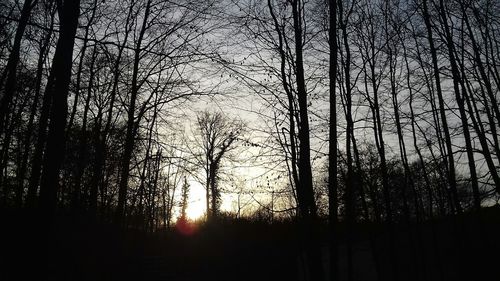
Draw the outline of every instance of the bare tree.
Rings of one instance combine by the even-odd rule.
[[[37,4],[38,0],[25,0],[23,4],[19,20],[14,39],[14,43],[10,52],[7,64],[4,70],[1,74],[0,79],[0,136],[4,133],[5,123],[9,123],[5,118],[8,116],[10,104],[13,98],[16,84],[16,72],[18,71],[17,67],[19,62],[19,58],[22,38],[24,33],[33,8]]]
[[[51,72],[48,83],[45,91],[50,93],[52,100],[52,104],[50,114],[50,122],[43,164],[44,162],[40,188],[40,204],[41,208],[50,214],[54,212],[57,204],[57,191],[59,184],[59,176],[60,168],[64,158],[64,152],[60,152],[60,147],[65,147],[65,129],[67,113],[67,105],[68,89],[71,76],[72,52],[74,44],[80,9],[80,0],[72,1],[67,0],[63,2],[58,3],[58,12],[61,23],[61,30],[53,60]]]
[[[329,136],[328,185],[329,213],[330,239],[330,274],[332,279],[338,279],[338,245],[336,236],[338,219],[338,184],[337,175],[338,171],[337,164],[337,151],[338,147],[337,132],[337,96],[336,89],[338,60],[337,31],[337,0],[330,0],[329,3],[329,79],[329,111],[330,109]]]
[[[242,122],[236,119],[230,119],[220,112],[213,113],[208,111],[203,111],[197,115],[197,142],[199,143],[200,153],[197,158],[205,173],[206,202],[207,206],[207,219],[217,219],[220,206],[220,200],[221,192],[218,181],[220,169],[223,161],[235,147],[234,144],[244,132],[244,126]]]

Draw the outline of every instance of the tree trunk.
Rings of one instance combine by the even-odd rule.
[[[337,168],[337,148],[338,144],[337,137],[337,114],[336,89],[338,48],[337,43],[337,0],[329,0],[329,111],[329,144],[328,173],[328,197],[329,207],[328,211],[329,227],[329,239],[330,247],[329,251],[330,259],[330,280],[338,280],[339,276],[337,233],[338,217],[338,200],[337,195],[338,191]]]
[[[34,129],[34,121],[40,97],[43,72],[43,64],[48,54],[49,46],[52,35],[52,30],[54,23],[54,18],[55,14],[51,11],[51,22],[49,30],[42,37],[40,44],[39,54],[37,62],[37,68],[35,80],[35,84],[34,95],[32,103],[30,110],[30,114],[24,140],[24,151],[21,162],[19,172],[17,176],[18,186],[18,193],[21,201],[23,196],[24,190],[24,186],[25,178],[27,170],[28,159],[29,157],[32,138],[32,132]]]
[[[438,98],[440,115],[445,138],[446,149],[447,158],[443,158],[447,167],[448,173],[448,181],[453,198],[451,206],[453,213],[456,209],[457,212],[461,212],[461,207],[458,201],[457,194],[457,188],[455,170],[455,164],[447,119],[446,117],[444,101],[441,86],[441,80],[440,76],[436,49],[434,43],[431,21],[427,5],[427,0],[423,0],[423,15],[427,33],[427,38],[429,43],[432,60],[432,63],[434,71],[434,77],[436,85],[436,90]]]
[[[87,90],[87,95],[85,100],[85,104],[83,113],[82,126],[79,133],[79,144],[78,149],[79,149],[76,167],[75,175],[74,184],[72,192],[72,197],[71,208],[75,214],[82,211],[82,199],[81,184],[83,175],[86,168],[88,164],[88,139],[87,124],[88,114],[90,107],[90,101],[92,97],[92,92],[94,81],[95,71],[94,67],[97,54],[96,46],[94,46],[91,59],[89,72],[89,78]],[[72,130],[69,127],[68,130]]]
[[[355,218],[354,217],[354,204],[353,163],[351,145],[354,128],[352,117],[352,90],[350,73],[351,61],[351,53],[348,38],[347,24],[349,19],[347,17],[344,21],[344,9],[342,1],[338,1],[339,17],[339,21],[341,25],[342,35],[342,39],[345,55],[344,67],[343,65],[345,84],[345,107],[346,131],[346,151],[347,171],[345,189],[345,215],[347,238],[347,280],[353,280],[354,269],[353,260],[353,226]]]
[[[59,172],[64,156],[64,152],[59,149],[65,146],[65,129],[67,113],[67,105],[68,89],[71,76],[72,56],[80,8],[80,0],[74,0],[72,1],[66,0],[61,8],[59,7],[60,12],[59,16],[61,23],[61,29],[59,38],[53,60],[51,73],[55,81],[53,87],[45,90],[52,93],[52,107],[51,109],[49,130],[47,138],[47,142],[40,188],[40,205],[42,209],[48,216],[52,216],[55,210],[57,203],[57,195],[59,183]]]
[[[115,219],[118,224],[122,224],[125,214],[125,208],[127,196],[130,164],[135,143],[135,124],[141,122],[135,118],[135,110],[137,98],[139,90],[138,80],[140,56],[141,52],[141,47],[145,32],[147,28],[149,13],[150,15],[151,0],[148,0],[146,6],[144,16],[135,50],[134,51],[134,59],[131,90],[130,97],[130,102],[127,113],[127,126],[125,142],[122,160],[122,167],[120,177],[118,196],[118,201],[115,215]]]
[[[464,100],[460,91],[460,80],[461,82],[460,74],[455,56],[455,50],[453,44],[453,38],[448,24],[443,2],[440,0],[440,15],[443,22],[445,40],[448,56],[450,62],[455,98],[459,108],[460,117],[468,159],[469,170],[473,188],[475,195],[475,199],[474,204],[476,209],[480,208],[477,177],[470,135],[464,103]],[[457,210],[460,214],[462,208],[461,208],[456,187],[451,189],[454,201],[457,206]]]
[[[78,99],[79,101],[81,86],[80,88],[81,82],[81,76],[83,69],[83,65],[86,54],[88,43],[90,29],[93,23],[94,18],[97,7],[97,2],[98,1],[94,0],[93,7],[90,17],[85,28],[84,36],[83,41],[83,45],[80,52],[80,58],[78,66],[76,81],[75,90],[75,94],[72,107],[70,116],[67,127],[67,133],[69,133],[73,126],[75,115],[77,111]]]
[[[90,212],[92,216],[95,216],[97,211],[97,192],[100,185],[102,190],[104,187],[103,177],[106,175],[102,172],[106,165],[107,151],[106,145],[107,137],[110,131],[113,118],[113,111],[117,93],[118,91],[118,86],[120,75],[120,64],[124,49],[128,41],[130,30],[130,22],[132,17],[133,7],[132,3],[130,3],[125,24],[126,27],[123,42],[118,48],[118,53],[113,66],[113,82],[110,97],[110,103],[105,125],[101,134],[100,130],[95,132],[100,135],[96,147],[96,159],[94,165],[94,170],[90,185]]]
[[[0,94],[4,93],[0,98],[0,137],[4,132],[4,128],[6,128],[8,123],[8,117],[10,104],[13,99],[17,80],[16,76],[19,59],[21,45],[21,41],[30,17],[32,9],[36,4],[38,0],[25,0],[21,12],[18,26],[16,31],[12,48],[5,69],[0,78]]]
[[[299,156],[298,169],[300,184],[297,188],[298,199],[299,203],[299,215],[302,221],[302,225],[306,247],[306,251],[308,258],[308,266],[311,280],[322,280],[324,277],[321,255],[318,238],[318,222],[316,206],[312,181],[312,175],[310,157],[310,143],[309,128],[308,105],[308,100],[305,82],[305,78],[303,60],[303,43],[302,39],[303,35],[302,23],[303,19],[303,3],[299,0],[294,0],[292,3],[292,10],[295,44],[295,74],[297,89],[299,116],[300,121],[298,134],[299,144]]]

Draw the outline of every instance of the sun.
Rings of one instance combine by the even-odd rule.
[[[186,209],[186,213],[187,217],[191,220],[197,220],[201,218],[205,215],[206,209],[205,190],[200,184],[196,184],[192,183],[191,185],[190,192],[189,201],[188,205]]]
[[[202,201],[203,200],[198,200],[194,201],[191,201],[188,206],[186,210],[186,214],[188,218],[192,220],[196,220],[204,216],[206,207]]]

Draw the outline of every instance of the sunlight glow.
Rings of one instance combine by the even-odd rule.
[[[191,220],[196,220],[202,218],[204,215],[206,210],[205,193],[205,189],[198,183],[194,181],[190,182],[190,186],[191,184],[190,191],[190,199],[186,211],[187,217]]]

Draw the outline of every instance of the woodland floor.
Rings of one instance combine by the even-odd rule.
[[[289,223],[269,224],[244,221],[236,221],[200,226],[193,234],[185,235],[175,230],[152,235],[133,230],[123,231],[108,225],[87,224],[60,218],[50,228],[40,223],[41,219],[33,219],[29,216],[3,211],[1,217],[3,222],[0,261],[0,279],[57,279],[72,280],[76,279],[145,280],[299,280],[304,278],[299,257],[295,226]],[[386,227],[361,225],[356,225],[356,235],[352,236],[354,252],[353,257],[354,280],[394,279],[409,280],[471,280],[498,279],[498,269],[500,250],[500,207],[484,209],[480,216],[468,214],[456,219],[447,218],[420,226],[396,225],[393,234],[389,235]],[[340,228],[340,279],[347,279],[346,244],[345,232]],[[324,263],[328,263],[327,247],[324,246]],[[394,255],[390,254],[389,241],[393,241]]]

